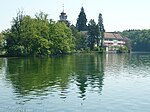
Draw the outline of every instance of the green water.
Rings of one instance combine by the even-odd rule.
[[[133,53],[131,54],[107,54],[103,55],[99,54],[79,54],[75,55],[51,58],[0,58],[0,112],[150,112],[150,53]]]

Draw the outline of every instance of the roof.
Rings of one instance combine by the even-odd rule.
[[[120,33],[116,32],[105,32],[104,35],[105,40],[106,38],[111,39],[123,39],[123,38]]]
[[[65,12],[61,12],[61,15],[66,15],[66,13]]]

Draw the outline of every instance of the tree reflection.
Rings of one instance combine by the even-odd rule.
[[[16,91],[19,92],[22,96],[30,94],[30,92],[35,91],[42,90],[39,92],[45,92],[47,88],[47,87],[51,87],[55,86],[59,89],[63,90],[68,84],[68,80],[69,74],[71,71],[70,67],[72,66],[70,65],[69,65],[68,60],[63,58],[51,58],[45,59],[31,58],[25,59],[19,58],[21,59],[8,59],[8,68],[7,79],[9,79],[12,83]],[[70,66],[66,66],[66,65],[68,65]]]
[[[5,58],[0,58],[0,79],[3,79],[5,77],[7,66],[7,59]]]
[[[96,88],[97,93],[101,93],[102,89],[103,82],[104,70],[104,65],[105,59],[103,55],[98,55],[98,54],[96,55],[92,55],[84,56],[79,58],[75,58],[78,60],[76,60],[77,64],[76,62],[77,67],[76,65],[76,70],[74,71],[76,71],[78,75],[77,76],[77,87],[78,85],[80,92],[78,92],[82,95],[79,97],[85,99],[86,91],[88,91],[90,88],[92,92]]]
[[[86,92],[90,90],[92,91],[96,91],[101,94],[103,84],[104,68],[105,57],[104,56],[99,54],[95,55],[96,54],[90,55],[85,55],[79,54],[81,55],[63,56],[65,57],[53,58],[45,58],[41,59],[37,58],[11,58],[7,60],[7,72],[6,79],[10,82],[11,82],[17,96],[20,97],[31,96],[31,97],[35,95],[36,97],[41,96],[46,96],[50,94],[55,94],[60,95],[60,98],[66,98],[70,88],[71,88],[70,83],[74,83],[78,87],[79,91],[75,93],[77,93],[81,99],[85,99],[86,97]],[[71,79],[73,75],[74,79]],[[75,81],[71,82],[71,80]]]

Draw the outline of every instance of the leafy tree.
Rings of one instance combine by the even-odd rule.
[[[2,46],[3,40],[3,36],[1,32],[0,34],[0,47]]]
[[[80,32],[76,29],[74,25],[71,25],[70,28],[72,31],[72,33],[75,39],[76,50],[82,50],[86,48],[87,46],[87,36],[88,38],[86,31],[85,33],[81,32]]]
[[[6,42],[6,47],[5,45],[7,55],[12,56],[48,56],[52,54],[58,54],[71,53],[74,49],[75,45],[74,41],[74,37],[72,35],[71,29],[68,27],[67,27],[65,23],[59,22],[55,22],[50,19],[50,20],[47,18],[48,16],[42,12],[41,12],[38,14],[36,14],[35,18],[31,18],[31,17],[27,15],[23,15],[23,14],[19,12],[17,15],[17,17],[13,19],[12,25],[10,29],[6,30],[4,33],[5,40]]]
[[[84,13],[84,8],[82,7],[79,15],[77,20],[76,27],[78,30],[79,31],[86,31],[87,29],[87,24],[86,26],[87,21],[85,11]]]
[[[49,15],[42,12],[38,13],[37,12],[35,16],[36,18],[35,20],[34,18],[35,28],[35,32],[36,30],[35,34],[37,35],[33,36],[34,37],[33,41],[37,44],[33,44],[32,49],[33,51],[32,52],[36,55],[40,55],[38,56],[45,55],[49,55],[51,54],[50,47],[52,46],[52,42],[51,42],[49,33],[50,31],[50,26],[53,24],[49,23],[52,21],[49,21],[48,16]]]
[[[55,27],[54,32],[54,34],[50,37],[51,41],[55,44],[53,44],[51,49],[53,54],[61,54],[68,53],[72,52],[75,46],[74,39],[72,35],[71,29],[70,28],[66,26],[66,24],[61,22],[57,22],[54,27]]]
[[[12,25],[11,29],[6,29],[8,30],[4,31],[4,34],[6,42],[7,43],[5,47],[6,51],[7,54],[10,55],[16,56],[17,55],[22,55],[23,51],[23,46],[21,46],[21,35],[22,31],[21,27],[24,15],[23,16],[23,11],[19,11],[17,14],[17,17],[15,18],[13,18]]]
[[[88,24],[88,28],[89,40],[89,46],[91,50],[93,50],[95,42],[96,36],[97,38],[98,32],[97,33],[98,29],[98,28],[94,20],[95,19],[91,19]]]
[[[104,28],[102,15],[100,12],[98,19],[98,25],[101,39],[101,47],[103,47],[104,35],[105,29]]]
[[[36,13],[35,15],[36,19],[40,21],[45,21],[43,22],[48,21],[48,14],[44,14],[46,13],[40,11],[40,13]]]

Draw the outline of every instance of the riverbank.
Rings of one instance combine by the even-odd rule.
[[[0,55],[0,58],[5,58],[6,57],[7,58],[12,57],[16,58],[15,57],[17,58],[18,57],[37,57],[41,58],[46,57],[59,57],[67,55],[80,54],[117,54],[128,53],[132,53],[130,51],[126,52],[118,51],[110,51],[106,52],[105,50],[105,52],[99,51],[77,51],[72,53],[58,54],[54,54],[47,56],[42,55],[34,56],[24,56],[26,55],[22,56],[24,55],[20,56],[13,56],[2,54],[4,55]]]

